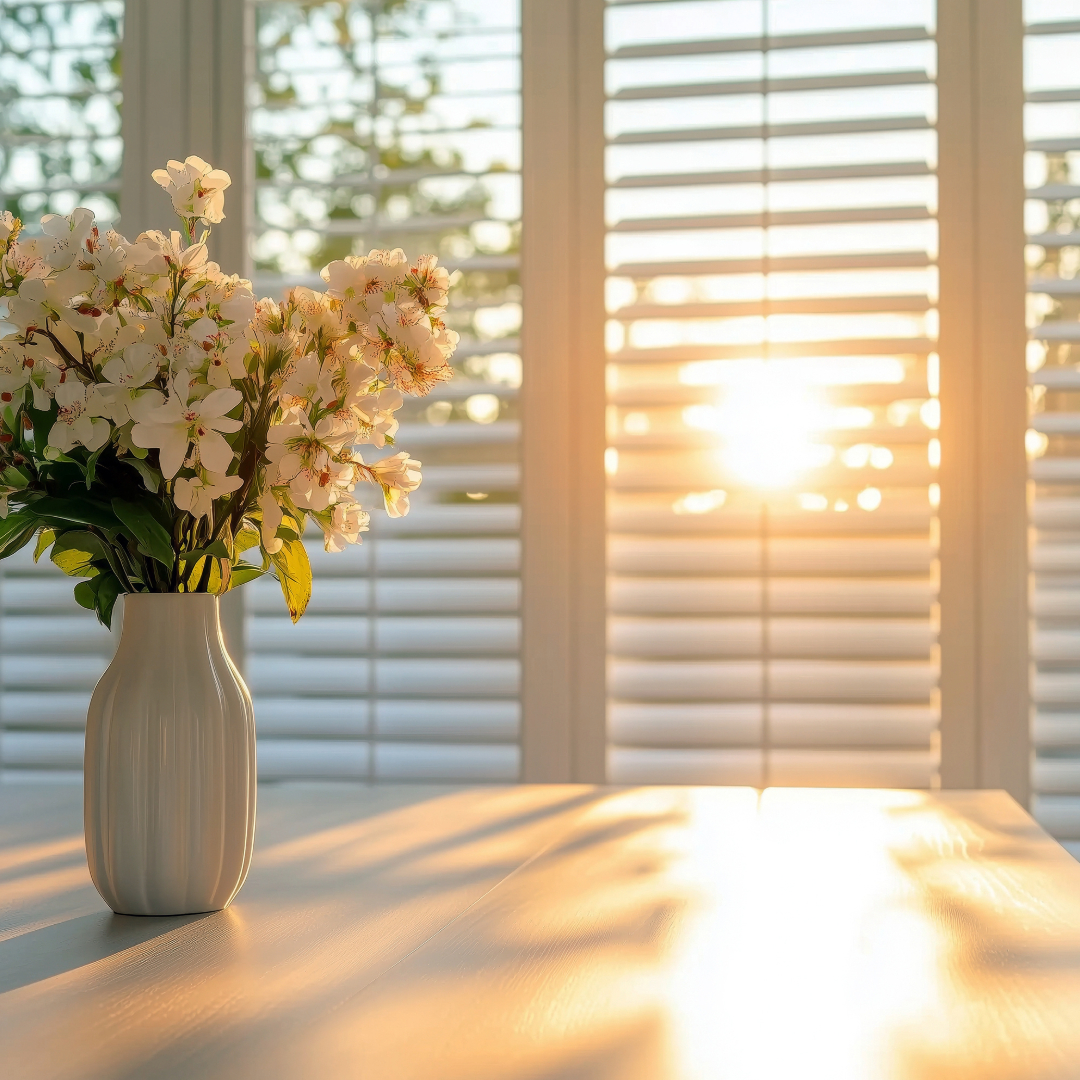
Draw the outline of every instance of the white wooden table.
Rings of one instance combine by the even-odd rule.
[[[6,1080],[343,1080],[570,1080],[705,1078],[1039,1078],[1080,1076],[1080,867],[1003,794],[707,789],[324,787],[263,787],[254,867],[238,901],[222,914],[164,919],[113,916],[93,892],[83,860],[79,789],[0,788],[0,1075]]]

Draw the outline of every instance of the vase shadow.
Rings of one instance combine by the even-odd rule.
[[[68,919],[0,942],[0,994],[47,979],[107,958],[165,935],[186,924],[210,917],[211,913],[163,917],[127,916],[104,911]]]

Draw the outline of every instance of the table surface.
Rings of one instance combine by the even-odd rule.
[[[1003,793],[526,786],[503,788],[285,786],[261,788],[255,859],[247,884],[229,910],[210,915],[156,919],[113,916],[93,892],[83,858],[80,789],[0,787],[0,1072],[6,1080],[307,1080],[456,1080],[689,1080],[693,1078],[1039,1078],[1080,1076],[1080,867]]]

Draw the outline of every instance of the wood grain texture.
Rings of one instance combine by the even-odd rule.
[[[255,863],[234,907],[216,915],[165,920],[112,917],[93,894],[81,857],[77,792],[0,788],[0,1072],[8,1080],[223,1080],[320,1078],[518,1080],[741,1077],[1052,1078],[1080,1076],[1080,868],[1004,794],[541,786],[482,789],[294,787],[261,790]]]

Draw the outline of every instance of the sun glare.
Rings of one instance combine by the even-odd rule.
[[[690,405],[682,411],[686,426],[714,433],[718,438],[717,455],[721,466],[744,484],[759,488],[775,489],[789,486],[807,472],[830,464],[835,456],[835,448],[820,437],[836,430],[857,430],[870,427],[875,419],[873,411],[864,407],[831,405],[820,396],[824,373],[812,366],[796,366],[789,362],[756,361],[733,364],[724,372],[698,364],[683,382],[700,385],[722,385],[715,401]],[[889,466],[884,457],[889,451],[866,444],[866,462],[878,468]]]

